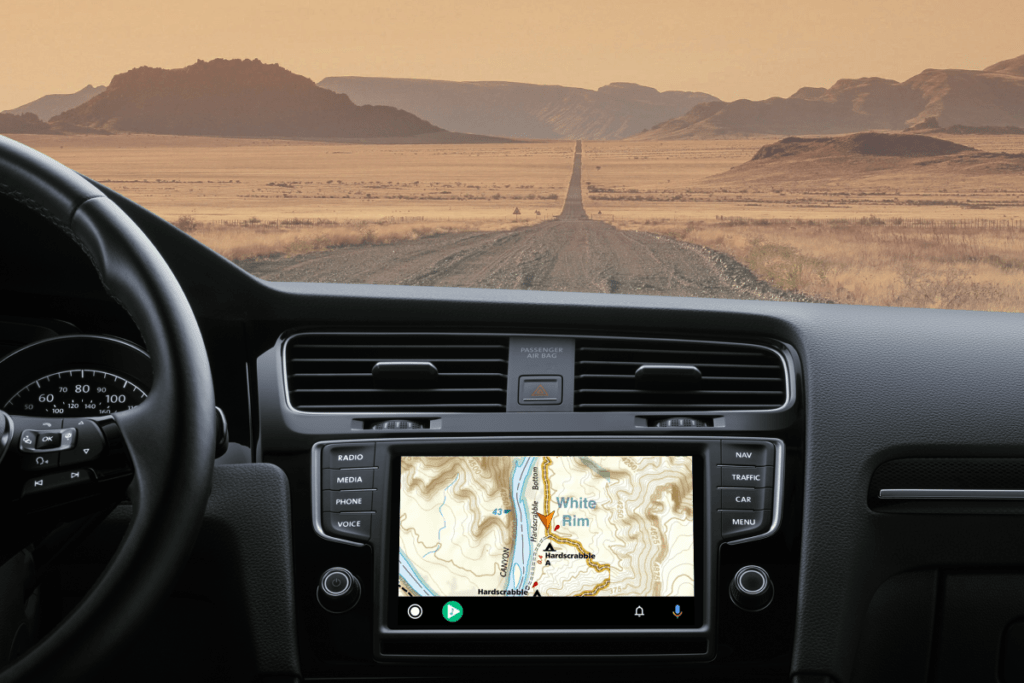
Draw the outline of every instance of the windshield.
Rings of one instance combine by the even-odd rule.
[[[7,66],[0,78],[0,131],[57,159],[154,212],[244,269],[266,280],[547,290],[1008,311],[1024,311],[1024,55],[1019,56],[1024,3],[992,2],[966,13],[951,3],[790,3],[566,2],[299,2],[280,4],[183,0],[172,7],[122,2],[54,4],[16,0],[4,6],[9,32],[0,48]]]

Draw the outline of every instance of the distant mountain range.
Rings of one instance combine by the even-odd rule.
[[[1013,154],[985,152],[947,140],[922,135],[899,133],[862,132],[844,136],[822,137],[789,137],[764,146],[748,161],[726,172],[707,178],[702,182],[713,186],[781,187],[849,181],[860,178],[880,177],[890,183],[895,176],[907,181],[911,176],[936,178],[945,177],[950,182],[970,176],[1024,174],[1024,154]]]
[[[55,116],[82,104],[105,91],[106,87],[88,85],[76,93],[68,94],[59,94],[47,95],[15,109],[5,111],[0,113],[18,115],[31,113],[45,123]]]
[[[788,98],[772,98],[761,101],[712,102],[698,105],[685,115],[661,123],[634,138],[652,140],[722,138],[775,134],[779,135],[838,134],[874,130],[902,130],[931,118],[943,126],[1024,126],[1024,59],[1024,55],[989,66],[985,70],[928,69],[902,83],[884,78],[842,79],[829,88],[804,87]]]
[[[347,94],[355,103],[390,105],[410,112],[448,130],[485,135],[533,139],[618,139],[636,134],[661,121],[683,115],[700,103],[720,101],[715,97],[702,92],[659,91],[649,87],[628,83],[613,83],[594,90],[570,87],[507,82],[464,82],[417,79],[354,77],[332,77],[321,80],[318,85],[331,91]]]
[[[155,134],[273,138],[337,139],[342,138],[385,139],[444,133],[441,129],[407,112],[386,106],[357,106],[346,96],[320,88],[311,80],[293,73],[275,64],[265,64],[257,60],[231,60],[215,59],[176,69],[141,67],[115,76],[105,91],[84,103],[52,118],[50,124],[56,126],[82,126],[109,132],[151,133]]]

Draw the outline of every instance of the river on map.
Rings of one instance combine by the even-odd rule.
[[[532,556],[532,552],[530,516],[525,494],[531,479],[530,475],[537,458],[530,457],[526,458],[518,458],[511,477],[511,491],[516,513],[516,531],[512,556],[512,566],[509,575],[508,589],[524,589],[524,584],[528,579],[528,573],[526,569]]]

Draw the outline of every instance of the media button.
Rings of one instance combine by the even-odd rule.
[[[367,467],[373,467],[375,459],[375,443],[346,445],[331,445],[324,447],[321,457],[323,469],[333,469]]]
[[[743,487],[764,488],[773,486],[774,472],[774,467],[740,467],[726,466],[721,468],[721,487]]]
[[[362,489],[373,489],[374,469],[345,469],[343,470],[323,470],[322,489],[334,491]]]
[[[342,512],[369,511],[372,507],[373,491],[322,491],[322,510],[326,512]]]
[[[357,540],[369,540],[371,534],[373,514],[368,512],[350,513],[325,513],[323,515],[323,524],[325,532],[336,537]]]

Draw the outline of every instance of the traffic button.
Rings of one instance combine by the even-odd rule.
[[[721,468],[721,486],[765,488],[773,485],[774,467],[740,467],[726,466]]]

